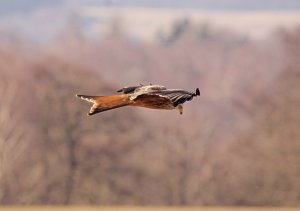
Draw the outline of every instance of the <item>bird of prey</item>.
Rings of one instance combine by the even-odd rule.
[[[178,110],[181,115],[183,112],[183,103],[191,100],[196,96],[200,96],[200,92],[198,87],[195,92],[191,92],[180,89],[167,89],[166,87],[159,85],[140,85],[138,86],[131,86],[125,87],[117,91],[122,94],[106,96],[99,96],[79,95],[75,95],[81,99],[87,101],[93,104],[88,115],[93,115],[105,111],[125,106],[135,106],[148,108],[155,109],[167,109],[169,110],[174,109]]]

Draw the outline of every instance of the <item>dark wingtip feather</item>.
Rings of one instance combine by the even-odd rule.
[[[195,96],[200,96],[200,92],[199,88],[197,88],[195,94]]]

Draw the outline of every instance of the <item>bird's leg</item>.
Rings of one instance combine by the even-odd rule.
[[[180,115],[184,114],[183,113],[183,106],[180,104],[175,108],[179,111]]]

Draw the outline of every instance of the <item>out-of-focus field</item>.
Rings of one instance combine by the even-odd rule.
[[[300,209],[298,208],[272,208],[242,207],[244,208],[228,207],[224,208],[218,207],[209,207],[205,208],[191,207],[79,207],[49,207],[45,206],[41,207],[37,206],[38,207],[32,207],[28,206],[30,207],[4,207],[0,208],[0,211],[46,211],[50,210],[61,211],[70,211],[68,210],[77,211],[141,211],[195,211],[274,211],[295,211]]]

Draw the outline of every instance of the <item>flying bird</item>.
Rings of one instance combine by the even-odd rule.
[[[192,101],[193,97],[200,96],[200,92],[198,87],[195,92],[191,92],[180,89],[167,89],[166,87],[159,85],[140,85],[138,86],[128,86],[116,91],[121,94],[106,96],[99,96],[79,95],[75,95],[81,99],[87,101],[93,104],[88,115],[93,115],[105,111],[125,106],[135,106],[148,108],[155,109],[165,109],[169,110],[174,109],[178,110],[181,115],[183,112],[183,104],[187,101]]]

